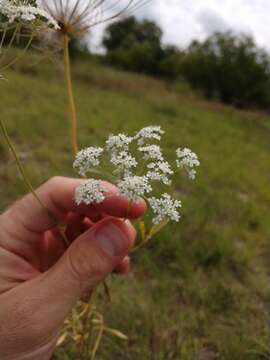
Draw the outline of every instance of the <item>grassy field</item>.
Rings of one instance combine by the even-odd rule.
[[[197,180],[193,184],[180,176],[175,191],[183,201],[183,217],[179,225],[167,228],[151,244],[133,257],[133,270],[127,278],[112,278],[109,282],[112,294],[111,304],[101,299],[97,308],[105,315],[106,324],[121,331],[130,337],[128,341],[118,340],[108,336],[104,337],[97,359],[104,360],[257,360],[270,359],[270,281],[269,277],[270,263],[270,117],[264,114],[240,111],[214,103],[209,103],[194,96],[188,88],[182,84],[173,87],[160,81],[133,74],[124,73],[84,61],[74,65],[75,93],[79,111],[80,145],[99,145],[110,132],[132,132],[146,125],[160,124],[167,132],[166,154],[173,157],[173,149],[179,146],[188,146],[198,153],[202,163]],[[0,86],[1,106],[1,116],[5,121],[27,170],[35,186],[54,175],[74,176],[71,164],[69,137],[69,126],[65,111],[66,102],[61,69],[57,61],[53,64],[46,61],[35,63],[29,56],[6,75],[9,81],[2,81]],[[0,209],[3,209],[25,192],[15,166],[0,137]],[[65,346],[58,354],[58,360],[75,360],[71,346]]]

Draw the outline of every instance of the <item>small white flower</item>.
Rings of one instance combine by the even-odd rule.
[[[197,172],[197,171],[193,169],[189,169],[188,171],[188,175],[191,180],[195,180]]]
[[[130,169],[135,168],[138,164],[138,163],[134,157],[129,153],[126,151],[122,151],[118,153],[113,153],[111,157],[111,162],[116,168],[115,172],[117,173],[121,173],[124,172],[124,174],[130,174]]]
[[[115,173],[122,173],[125,175],[131,175],[130,169],[137,166],[137,162],[135,158],[130,154],[129,149],[129,145],[133,140],[133,138],[128,136],[124,134],[120,134],[116,135],[110,135],[106,143],[106,148],[110,155],[110,161],[116,168]]]
[[[84,203],[88,205],[96,203],[100,203],[104,201],[105,197],[105,193],[107,192],[106,188],[102,186],[102,184],[101,180],[97,180],[92,179],[84,181],[80,186],[76,187],[75,194],[75,200],[78,206],[79,205],[83,203]]]
[[[143,153],[144,155],[144,159],[147,160],[156,160],[163,161],[163,157],[162,152],[160,146],[156,145],[150,145],[143,147],[139,147],[139,151]]]
[[[118,187],[120,192],[120,194],[124,195],[131,201],[137,201],[139,198],[152,191],[152,188],[146,176],[126,176],[123,180],[118,183]]]
[[[110,135],[107,141],[106,140],[107,149],[109,152],[113,152],[114,153],[120,151],[127,151],[130,143],[133,141],[133,138],[128,136],[124,134],[119,134],[117,135]]]
[[[176,163],[179,168],[184,168],[187,172],[189,176],[190,179],[195,179],[196,175],[196,171],[193,167],[197,167],[200,165],[200,161],[198,159],[197,155],[189,149],[188,148],[184,148],[184,149],[179,148],[176,150],[177,158]]]
[[[151,180],[161,181],[162,182],[166,185],[170,185],[171,181],[170,176],[174,174],[169,163],[165,161],[159,161],[157,162],[153,162],[147,165],[147,167],[149,170],[147,173],[147,177]]]
[[[73,164],[74,169],[76,169],[80,175],[85,176],[89,170],[94,167],[99,165],[100,164],[100,160],[99,159],[104,150],[102,148],[98,147],[90,147],[80,151],[77,155],[75,160]]]
[[[142,129],[136,134],[134,138],[139,141],[138,142],[139,146],[143,146],[145,143],[146,139],[150,139],[161,140],[161,136],[165,133],[161,128],[160,126],[150,126]]]
[[[180,220],[180,215],[179,210],[181,207],[181,201],[173,199],[169,194],[165,193],[166,194],[163,194],[161,198],[159,198],[153,197],[148,199],[150,205],[152,210],[155,215],[156,216],[153,218],[153,222],[156,226],[164,220],[171,220],[177,222]]]

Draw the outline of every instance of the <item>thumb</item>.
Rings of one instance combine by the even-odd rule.
[[[46,300],[47,305],[52,301],[54,310],[58,309],[61,314],[68,312],[73,305],[86,292],[92,289],[109,274],[113,271],[118,264],[126,257],[135,239],[135,231],[129,223],[113,218],[108,218],[95,225],[89,230],[76,239],[58,262],[52,268],[42,275],[37,285],[40,292]]]

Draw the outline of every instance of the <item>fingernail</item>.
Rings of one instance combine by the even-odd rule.
[[[119,256],[123,254],[128,248],[128,240],[124,233],[120,229],[116,224],[110,221],[111,222],[105,222],[99,226],[97,230],[95,235],[98,242],[102,250],[110,256]]]

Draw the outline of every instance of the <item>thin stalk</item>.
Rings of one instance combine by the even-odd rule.
[[[31,193],[40,205],[46,212],[54,222],[58,222],[54,216],[50,211],[43,203],[35,191],[24,169],[23,165],[22,165],[16,150],[10,138],[4,122],[1,118],[0,120],[0,128],[2,132],[8,146],[13,156],[17,166],[27,190]],[[64,231],[59,227],[59,230],[61,234],[66,245],[66,246],[70,246],[68,240],[65,235]]]
[[[4,28],[3,33],[0,44],[0,50],[2,54],[2,49],[6,36],[8,28],[8,24],[6,24]]]
[[[87,338],[88,336],[87,331],[85,331],[88,325],[88,322],[90,322],[90,320],[92,313],[93,310],[90,303],[84,304],[85,308],[83,312],[83,316],[81,320],[82,327],[81,332],[81,341],[78,349],[79,359],[84,359],[84,354],[86,353],[87,349],[86,350],[87,342]]]
[[[99,324],[97,337],[92,350],[91,349],[90,358],[92,360],[94,360],[96,356],[96,354],[98,350],[103,336],[104,330],[104,321],[103,317],[100,313],[96,312],[95,313],[98,319]]]
[[[1,71],[3,71],[15,64],[16,62],[22,58],[29,48],[33,40],[34,36],[34,34],[30,34],[32,35],[30,36],[28,41],[24,49],[23,49],[21,54],[19,55],[14,59],[7,64],[3,65],[3,67],[1,67]]]
[[[77,116],[73,90],[71,72],[70,57],[69,46],[69,42],[70,40],[68,35],[64,33],[63,38],[63,53],[64,71],[64,75],[66,84],[68,100],[69,104],[69,112],[71,124],[71,141],[73,158],[75,159],[76,156],[78,152],[77,131],[78,124],[77,123]]]
[[[4,137],[11,152],[13,156],[19,171],[27,188],[33,195],[42,207],[46,209],[47,212],[47,209],[38,196],[35,191],[27,176],[23,167],[17,154],[17,152],[9,136],[6,128],[4,123],[2,119],[0,119],[0,127],[2,131]]]
[[[20,25],[18,23],[14,29],[14,31],[8,44],[3,53],[2,55],[1,53],[1,61],[3,64],[5,57],[6,59],[6,56],[12,45],[16,37],[16,36],[20,29]]]

